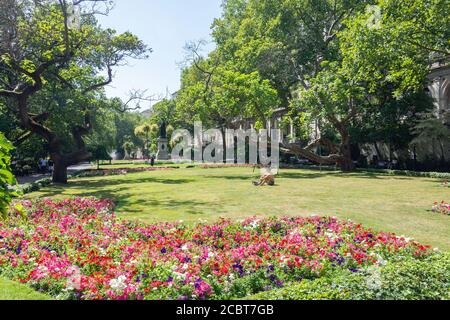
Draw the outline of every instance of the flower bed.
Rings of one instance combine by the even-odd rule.
[[[442,203],[435,202],[434,206],[432,207],[432,211],[436,213],[441,213],[445,215],[450,215],[450,204],[445,202],[445,201],[440,202]]]
[[[399,258],[421,259],[431,253],[430,248],[405,238],[386,233],[378,233],[349,221],[342,221],[329,217],[251,219],[234,223],[224,219],[214,224],[199,224],[191,227],[181,224],[166,223],[151,225],[118,219],[112,211],[114,205],[109,201],[92,199],[76,198],[57,202],[47,199],[40,200],[34,203],[27,201],[16,203],[10,211],[8,220],[0,223],[0,274],[62,299],[223,299],[243,297],[306,279],[315,279],[340,272],[358,272],[366,268]]]

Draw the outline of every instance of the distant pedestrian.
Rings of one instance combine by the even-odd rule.
[[[40,173],[46,173],[48,169],[48,160],[44,159],[40,159],[38,163],[38,165]]]
[[[54,162],[50,160],[49,162],[48,160],[48,171],[51,173],[53,173],[54,169]]]
[[[41,157],[41,159],[39,159],[38,164],[38,168],[40,173],[44,173],[45,169],[44,168],[44,161]]]
[[[150,161],[151,166],[154,167],[155,163],[155,157],[153,156],[151,156]]]

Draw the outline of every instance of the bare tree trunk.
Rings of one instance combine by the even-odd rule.
[[[340,166],[342,171],[351,171],[355,169],[355,166],[354,166],[351,152],[350,137],[346,129],[341,130],[341,136],[342,140],[341,147],[340,149],[342,158],[337,162]]]
[[[59,155],[52,155],[51,158],[54,163],[54,168],[53,175],[52,179],[53,183],[66,184],[67,184],[68,180],[67,175],[67,166],[63,158]]]
[[[330,117],[330,120],[338,131],[341,137],[341,144],[338,146],[328,139],[321,137],[306,147],[302,147],[297,144],[288,144],[284,145],[285,151],[291,152],[297,155],[307,159],[315,163],[322,165],[336,165],[340,166],[341,170],[346,172],[354,170],[355,168],[352,157],[350,140],[350,136],[345,122],[340,121],[333,117]],[[330,155],[326,156],[323,156],[313,152],[312,149],[319,144],[322,145],[328,149]]]

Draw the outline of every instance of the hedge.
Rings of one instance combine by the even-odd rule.
[[[402,260],[395,262],[388,262],[385,266],[353,273],[349,271],[341,274],[315,280],[304,280],[299,283],[289,285],[280,289],[264,292],[248,297],[249,300],[450,300],[450,254],[439,253],[422,260],[414,259]]]

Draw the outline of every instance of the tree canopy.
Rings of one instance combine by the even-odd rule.
[[[0,27],[0,97],[7,112],[17,119],[19,125],[25,135],[32,133],[41,137],[46,141],[50,156],[55,164],[53,181],[65,183],[67,179],[67,167],[90,158],[92,154],[86,149],[85,136],[92,132],[94,124],[105,124],[105,110],[124,107],[105,99],[102,89],[113,81],[113,69],[124,64],[127,59],[146,58],[150,51],[145,44],[129,32],[119,34],[114,30],[101,28],[94,17],[101,10],[109,10],[109,1],[98,0],[92,1],[79,0],[74,3],[65,0],[29,1],[6,0],[0,3]]]
[[[213,35],[217,48],[206,57],[201,56],[200,44],[188,43],[188,66],[182,74],[182,87],[176,100],[177,109],[188,119],[197,119],[216,127],[231,126],[243,117],[265,122],[273,110],[280,108],[286,109],[292,121],[302,124],[304,141],[300,143],[284,143],[284,150],[323,164],[339,164],[344,171],[353,169],[352,145],[361,143],[384,142],[395,148],[406,147],[413,138],[412,130],[419,113],[427,111],[432,105],[424,92],[429,65],[436,59],[449,54],[449,6],[440,0],[404,0],[321,0],[317,1],[299,0],[228,0],[223,2],[223,14],[213,25]],[[311,123],[317,126],[317,134],[310,136]],[[318,154],[318,145],[323,152]]]

